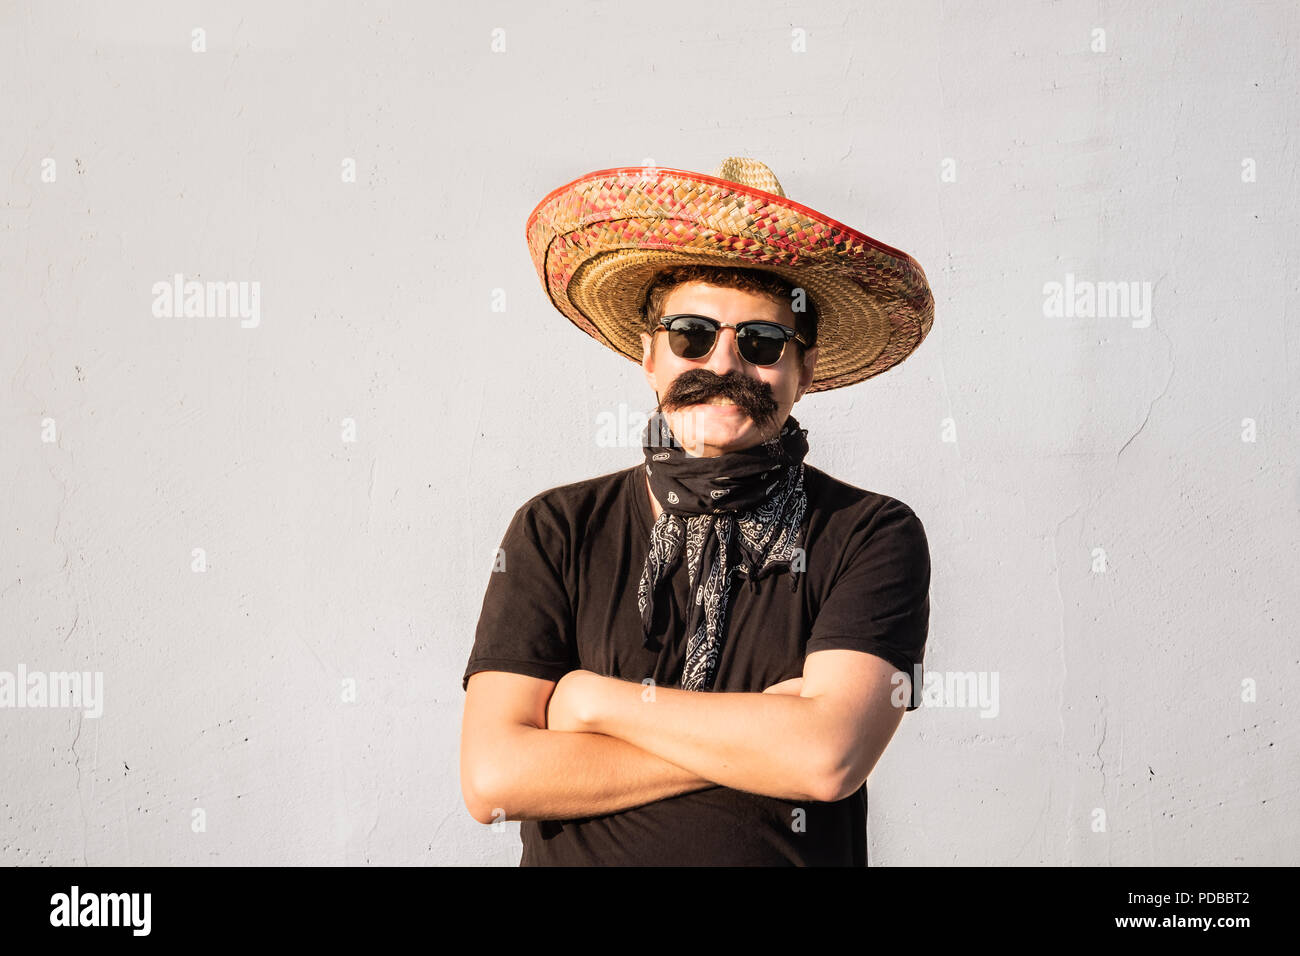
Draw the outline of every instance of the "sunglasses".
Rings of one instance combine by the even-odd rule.
[[[766,367],[776,364],[782,357],[786,343],[792,338],[806,346],[805,340],[791,327],[768,321],[747,321],[732,325],[721,323],[709,317],[691,314],[669,315],[660,320],[659,326],[667,331],[670,347],[676,356],[687,359],[700,359],[709,356],[715,346],[720,328],[734,328],[737,348],[742,358],[754,366]]]

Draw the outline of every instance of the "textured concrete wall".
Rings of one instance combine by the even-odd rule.
[[[910,504],[925,521],[934,560],[929,668],[997,678],[997,708],[928,706],[909,715],[871,779],[872,864],[1275,864],[1300,862],[1295,721],[1300,347],[1295,330],[1297,198],[1297,7],[1291,3],[663,3],[7,4],[0,18],[0,670],[101,674],[101,716],[70,707],[0,708],[0,863],[517,863],[517,824],[493,833],[462,808],[457,776],[461,678],[494,550],[514,508],[541,489],[632,465],[640,450],[599,441],[600,416],[647,410],[653,399],[639,371],[569,326],[544,298],[523,242],[524,218],[546,192],[590,170],[645,162],[709,172],[724,155],[755,156],[772,166],[790,196],[913,254],[928,272],[938,306],[935,330],[911,360],[875,380],[801,401],[814,465]],[[156,309],[155,284],[183,278],[257,284],[257,310],[187,318]],[[1078,295],[1085,283],[1131,283],[1141,297],[1119,314],[1052,313],[1052,282]]]

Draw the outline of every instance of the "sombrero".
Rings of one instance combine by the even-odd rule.
[[[922,341],[933,324],[933,298],[922,267],[908,255],[788,198],[768,166],[750,158],[728,157],[712,175],[655,166],[620,167],[592,172],[550,192],[529,215],[526,228],[527,243],[541,281],[554,306],[579,328],[603,344],[639,364],[643,353],[638,334],[646,327],[640,308],[658,272],[673,265],[698,263],[767,270],[804,289],[818,311],[818,357],[810,392],[842,387],[872,377],[904,360]]]

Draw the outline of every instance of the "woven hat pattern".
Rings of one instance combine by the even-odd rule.
[[[547,195],[529,218],[526,231],[529,250],[541,280],[555,307],[584,332],[638,364],[641,360],[642,303],[657,273],[671,265],[699,263],[770,270],[806,291],[818,309],[818,359],[810,392],[842,387],[869,378],[904,360],[921,342],[933,324],[933,299],[923,270],[910,256],[787,198],[771,170],[756,160],[733,156],[722,163],[714,176],[658,167],[623,167],[589,174]]]

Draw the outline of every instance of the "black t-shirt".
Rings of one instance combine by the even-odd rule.
[[[674,572],[672,602],[664,591],[656,607],[654,636],[663,650],[646,649],[636,597],[654,520],[641,462],[631,468],[555,488],[534,496],[516,511],[503,538],[504,569],[491,573],[462,687],[478,671],[505,671],[556,681],[573,668],[639,682],[651,676],[658,686],[678,687],[684,662],[688,572],[684,556]],[[923,524],[902,501],[851,486],[806,463],[805,565],[792,592],[789,568],[778,566],[751,582],[740,572],[733,580],[713,692],[755,692],[802,673],[805,655],[815,650],[849,648],[877,655],[916,679],[906,710],[915,710],[920,699],[920,671],[928,629],[930,560]],[[866,865],[866,787],[836,802],[789,801],[716,785],[610,814],[565,821],[522,821],[523,865]]]

